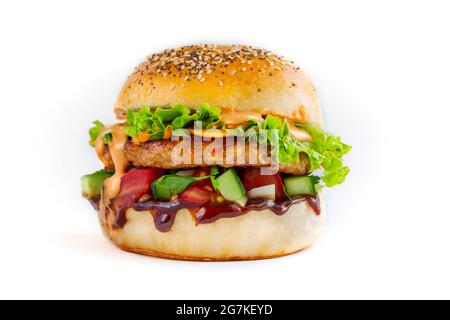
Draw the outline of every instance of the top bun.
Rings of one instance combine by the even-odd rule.
[[[204,103],[237,111],[254,111],[281,116],[303,123],[307,123],[321,127],[323,121],[318,97],[314,87],[303,71],[298,68],[291,62],[266,50],[247,46],[203,45],[201,46],[190,46],[167,50],[150,56],[136,68],[135,72],[129,77],[120,93],[115,106],[115,113],[119,119],[124,119],[128,109],[136,109],[143,106],[156,107],[169,106],[176,102],[182,103],[193,109]]]

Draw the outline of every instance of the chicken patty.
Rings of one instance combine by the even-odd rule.
[[[270,156],[270,150],[259,147],[251,149],[248,144],[243,145],[235,143],[230,146],[224,145],[213,145],[213,142],[201,142],[201,149],[192,146],[183,148],[182,142],[161,140],[138,144],[128,141],[125,146],[125,152],[127,160],[135,167],[146,167],[170,169],[186,169],[218,165],[224,167],[270,167],[273,161]],[[302,175],[308,173],[310,168],[309,160],[305,154],[300,154],[300,160],[298,163],[286,164],[279,164],[279,172],[296,175]],[[106,147],[104,156],[105,164],[108,168],[115,168],[108,148]]]

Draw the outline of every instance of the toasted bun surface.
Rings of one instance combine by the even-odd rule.
[[[269,210],[259,212],[255,211],[235,218],[226,218],[220,219],[210,224],[195,225],[191,215],[188,210],[179,210],[172,228],[168,233],[162,233],[155,228],[153,217],[150,212],[138,212],[132,209],[128,210],[127,215],[128,223],[121,229],[113,229],[108,221],[100,217],[103,229],[107,236],[120,248],[127,251],[158,257],[181,260],[202,261],[217,261],[252,260],[278,257],[297,252],[310,246],[324,229],[326,217],[325,209],[322,200],[322,214],[318,217],[306,202],[294,205],[285,215],[278,216]]]
[[[316,90],[303,71],[296,67],[290,62],[268,51],[247,46],[226,46],[207,45],[203,46],[192,46],[169,50],[149,56],[127,80],[117,100],[115,107],[115,113],[119,119],[124,119],[128,109],[135,109],[144,106],[157,107],[169,106],[176,102],[182,103],[193,109],[204,103],[237,111],[255,111],[287,117],[299,122],[322,126],[322,115]]]

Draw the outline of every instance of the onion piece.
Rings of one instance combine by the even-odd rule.
[[[183,171],[178,171],[176,174],[176,175],[188,177],[192,177],[194,175],[195,171],[196,170],[181,170]]]
[[[292,124],[291,124],[289,130],[290,128],[290,133],[291,137],[299,141],[304,142],[312,142],[312,138],[310,134],[304,129],[303,128],[299,128],[296,126]]]
[[[275,184],[271,184],[273,185],[268,185],[252,189],[247,194],[249,198],[260,198],[274,200],[276,199],[276,188]]]

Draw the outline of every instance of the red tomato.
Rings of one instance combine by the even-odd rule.
[[[276,199],[279,200],[285,199],[286,197],[284,190],[283,183],[281,177],[279,173],[272,175],[261,175],[261,168],[247,168],[244,173],[244,185],[246,190],[249,191],[256,188],[268,185],[275,185],[276,195]]]
[[[142,196],[150,191],[150,187],[151,183],[159,178],[164,175],[164,169],[147,168],[145,169],[139,169],[129,172],[122,177],[121,182],[121,187],[119,196],[131,196],[136,199],[135,201],[139,200]]]
[[[202,188],[212,192],[214,190],[210,179],[206,179],[195,183],[193,186]],[[198,169],[197,169],[193,175],[195,177],[200,177],[209,176],[211,171],[211,168],[209,167],[203,167]]]
[[[151,183],[165,174],[163,169],[145,168],[147,169],[139,169],[126,173],[121,179],[121,186],[119,195],[113,200],[113,207],[116,210],[123,210],[124,208],[128,208],[146,194],[150,192]]]
[[[183,201],[201,206],[212,200],[213,196],[214,196],[215,192],[210,179],[206,179],[197,182],[179,195],[179,199]],[[195,177],[202,177],[210,175],[211,167],[203,167],[198,169],[197,169],[193,175]]]
[[[214,193],[203,188],[195,186],[194,186],[187,189],[182,193],[179,195],[179,199],[186,202],[199,205],[200,206],[205,204],[212,200]]]

